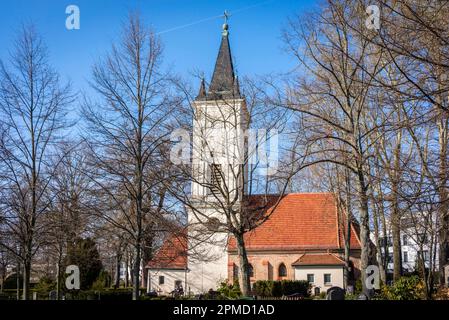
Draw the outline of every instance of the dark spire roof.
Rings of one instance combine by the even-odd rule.
[[[216,99],[240,98],[240,94],[238,86],[238,82],[235,77],[229,41],[228,25],[225,23],[223,26],[222,39],[211,82],[207,94],[207,99],[213,100]],[[202,90],[200,89],[200,95]]]
[[[207,98],[206,95],[206,89],[204,77],[203,76],[201,80],[200,89],[198,95],[196,98],[196,100],[205,100]]]

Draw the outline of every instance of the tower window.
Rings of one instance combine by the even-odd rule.
[[[286,267],[284,263],[281,263],[278,269],[279,278],[280,277],[287,277],[287,271]]]

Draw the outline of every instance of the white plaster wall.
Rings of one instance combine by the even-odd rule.
[[[222,169],[224,177],[224,182],[230,192],[229,197],[233,197],[233,192],[238,190],[235,175],[238,171],[238,166],[242,161],[245,150],[243,142],[243,132],[245,124],[245,101],[241,99],[236,100],[197,102],[195,104],[196,116],[193,123],[193,158],[194,176],[198,183],[192,180],[192,198],[198,199],[196,207],[199,212],[189,210],[188,247],[188,276],[186,292],[201,293],[217,288],[220,282],[228,278],[228,263],[227,246],[228,234],[224,232],[219,233],[209,230],[204,226],[204,222],[211,218],[217,218],[221,223],[226,223],[226,218],[217,202],[216,196],[211,195],[204,183],[208,183],[210,178],[209,167],[212,161],[204,158],[204,153],[214,151],[213,162],[222,164]],[[204,148],[204,139],[208,144]]]
[[[208,194],[208,190],[202,183],[207,183],[210,175],[209,166],[212,162],[222,164],[223,173],[225,177],[224,182],[229,190],[235,190],[237,186],[234,178],[239,169],[238,164],[242,164],[246,152],[244,147],[245,121],[245,111],[246,109],[244,100],[239,99],[222,102],[213,101],[205,102],[195,102],[195,118],[193,122],[193,152],[192,156],[195,178],[198,182],[192,182],[192,195],[195,197],[203,197]],[[214,153],[213,159],[210,156],[210,150]]]
[[[314,274],[314,283],[312,283],[312,295],[314,292],[314,288],[319,287],[321,292],[326,292],[330,287],[337,286],[343,289],[344,285],[343,267],[337,266],[333,267],[305,266],[295,266],[295,280],[307,280],[307,274]],[[331,283],[324,285],[324,274],[331,274]]]
[[[227,254],[227,243],[228,235],[225,233],[215,233],[206,229],[203,224],[199,223],[197,218],[190,211],[189,215],[188,260],[188,276],[186,292],[191,292],[195,294],[207,292],[211,289],[215,290],[218,286],[220,281],[227,278],[228,255]],[[201,211],[205,216],[218,218],[222,221],[224,219],[218,211],[212,208],[202,208]]]
[[[179,270],[159,269],[161,270],[153,269],[147,269],[147,272],[149,272],[149,287],[147,287],[147,291],[155,291],[159,293],[157,294],[164,295],[169,295],[175,288],[175,281],[182,281],[182,286],[186,292],[186,281],[185,283],[186,275],[186,270]],[[159,285],[159,276],[164,276],[164,285]]]

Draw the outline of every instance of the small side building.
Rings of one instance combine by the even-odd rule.
[[[308,253],[302,255],[299,259],[292,264],[294,271],[294,278],[298,280],[306,280],[310,283],[313,293],[326,292],[328,288],[336,286],[344,289],[344,272],[345,262],[335,254],[327,253]]]
[[[147,292],[156,292],[160,295],[168,295],[174,291],[177,288],[182,287],[185,291],[187,280],[187,237],[185,232],[179,232],[181,233],[171,234],[167,237],[159,250],[155,254],[152,260],[150,260],[146,267],[146,270],[148,274],[147,283]]]

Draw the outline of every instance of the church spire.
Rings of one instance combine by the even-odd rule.
[[[201,78],[200,89],[198,95],[196,98],[196,100],[205,100],[207,98],[206,89],[205,81],[204,77]]]
[[[208,92],[208,97],[215,99],[240,98],[240,94],[236,95],[236,92],[235,88],[236,84],[229,40],[229,27],[228,23],[229,14],[225,11],[224,15],[225,21],[223,25],[222,38],[221,43],[216,62],[214,71]]]

